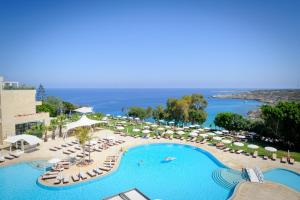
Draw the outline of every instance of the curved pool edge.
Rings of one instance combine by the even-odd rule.
[[[277,170],[283,170],[289,172],[298,176],[300,176],[300,173],[296,172],[296,171],[285,168],[279,167],[277,168],[276,166],[275,168],[271,168],[267,170],[265,170],[264,169],[263,174],[266,173]],[[269,180],[265,180],[265,181],[276,184],[280,185],[296,192],[300,193],[300,189],[299,191],[294,188],[282,183],[271,180],[267,179]]]
[[[208,159],[210,159],[218,165],[222,167],[237,170],[236,168],[232,168],[227,166],[212,153],[208,150],[204,149],[201,147],[197,146],[194,144],[187,144],[174,141],[156,141],[158,142],[148,143],[136,144],[126,147],[127,151],[144,146],[159,145],[176,145],[194,149],[204,154],[210,158]],[[67,185],[46,185],[39,183],[37,178],[36,184],[40,187],[40,188],[50,190],[66,190],[87,185],[106,178],[115,173],[119,168],[119,166],[122,161],[123,157],[123,153],[126,153],[126,151],[121,153],[120,154],[120,158],[114,168],[108,173],[102,176],[97,177],[93,178],[87,180],[69,184]],[[240,185],[245,182],[243,181],[239,183],[231,190],[229,194],[227,199],[233,199],[237,192],[238,192]],[[296,171],[287,168],[281,167],[274,167],[265,170],[262,172],[268,172],[273,170],[280,169],[284,170],[300,175],[300,173]],[[37,160],[30,159],[32,160],[23,161],[15,163],[11,163],[7,165],[0,166],[0,168],[7,167],[14,165],[22,164],[38,160],[45,160],[43,159],[35,159]],[[298,191],[286,185],[282,184],[278,182],[271,181],[267,181],[272,183],[281,185],[291,190],[298,192]]]
[[[265,173],[275,170],[280,169],[278,170],[283,170],[288,171],[297,175],[300,176],[300,173],[296,171],[289,169],[281,167],[272,167],[274,168],[270,168],[268,169],[263,171],[263,173]]]
[[[232,190],[230,194],[228,199],[226,200],[233,200],[234,197],[236,197],[238,191],[241,185],[247,181],[242,180],[244,181],[240,181]]]
[[[140,144],[129,147],[123,152],[119,155],[121,159],[119,159],[117,163],[113,169],[109,172],[106,174],[102,176],[91,178],[79,182],[75,182],[65,185],[47,185],[40,181],[40,177],[37,178],[36,184],[40,187],[44,189],[55,190],[65,190],[70,189],[76,187],[80,187],[106,178],[113,174],[118,170],[123,158],[124,153],[128,152],[129,150],[133,150],[144,146],[161,145],[175,145],[180,146],[198,151],[211,159],[214,163],[223,168],[232,169],[226,165],[218,159],[211,153],[208,151],[196,146],[188,144],[183,144],[174,142],[170,143],[166,142],[156,142],[158,143]]]

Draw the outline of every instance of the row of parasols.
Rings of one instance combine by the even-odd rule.
[[[216,136],[216,137],[211,138],[216,141],[219,141],[225,144],[231,144],[232,142],[232,141],[227,139],[223,139],[220,137]],[[276,152],[277,150],[277,149],[273,147],[269,147],[270,146],[263,148],[267,151],[272,152]],[[257,149],[260,147],[258,146],[253,144],[249,144],[248,143],[247,148],[252,149]],[[232,144],[239,147],[242,147],[246,144],[239,142],[235,142]]]

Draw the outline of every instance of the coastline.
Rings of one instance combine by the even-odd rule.
[[[279,101],[300,101],[300,89],[267,89],[261,90],[263,89],[259,89],[255,90],[251,90],[243,92],[234,93],[226,94],[221,94],[213,95],[212,98],[227,99],[232,99],[249,100],[253,100],[268,104],[273,104]]]

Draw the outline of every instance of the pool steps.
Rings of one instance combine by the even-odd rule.
[[[233,189],[237,184],[243,180],[247,180],[247,176],[245,172],[242,171],[242,172],[236,170],[230,169],[216,169],[218,170],[214,170],[212,174],[212,179],[219,185],[229,190]]]

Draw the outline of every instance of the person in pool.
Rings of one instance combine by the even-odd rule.
[[[141,166],[144,162],[145,161],[141,160],[138,162],[138,166]]]
[[[177,159],[174,157],[165,157],[165,159],[163,160],[167,161],[171,161]]]

